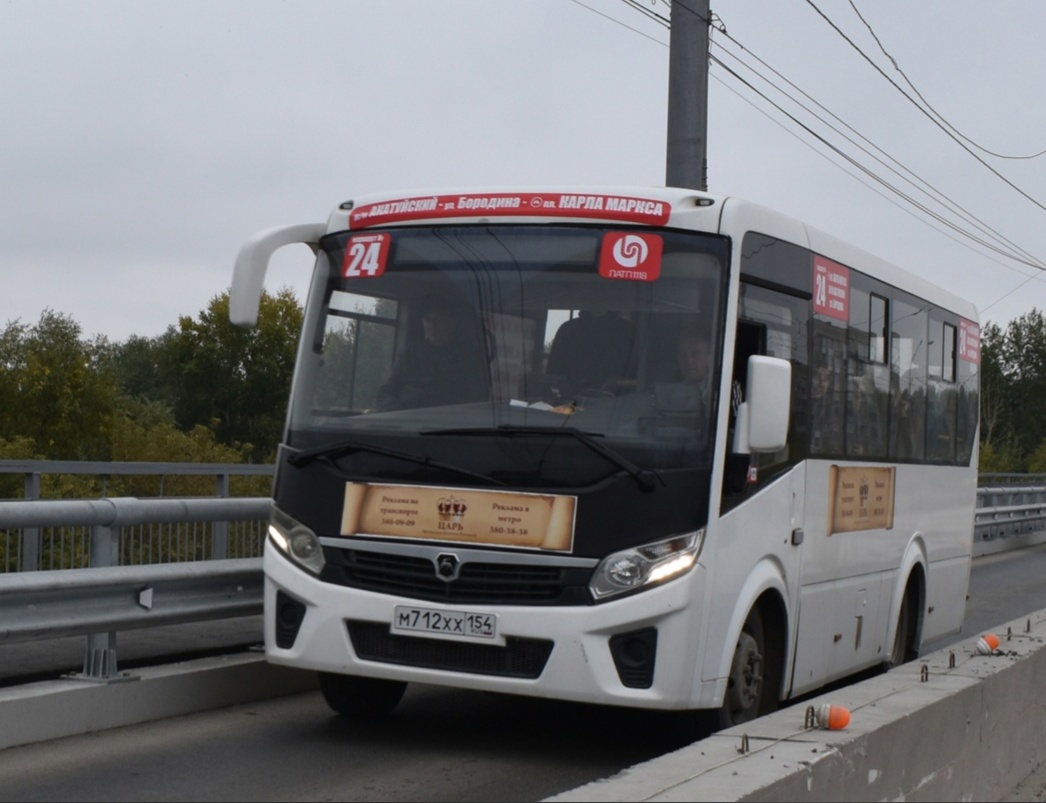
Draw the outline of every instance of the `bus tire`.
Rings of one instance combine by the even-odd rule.
[[[353,718],[379,718],[387,715],[395,709],[405,693],[407,684],[405,682],[323,672],[318,673],[320,689],[326,702],[331,709],[342,716]]]
[[[684,744],[709,736],[716,732],[757,718],[777,710],[777,695],[782,673],[783,654],[780,645],[767,639],[762,610],[757,606],[749,613],[735,647],[724,702],[718,709],[680,711],[675,713],[674,736]]]
[[[895,634],[889,657],[885,665],[886,670],[914,660],[918,657],[918,652],[915,648],[914,641],[918,626],[918,591],[914,576],[908,582],[901,602]]]
[[[756,606],[749,614],[736,643],[727,684],[727,689],[722,707],[717,711],[719,728],[726,728],[752,720],[776,709],[776,687],[769,681],[778,674],[771,665],[768,654],[768,646],[761,610]]]

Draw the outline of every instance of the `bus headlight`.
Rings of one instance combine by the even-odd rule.
[[[664,582],[687,573],[695,565],[702,546],[705,530],[698,531],[615,553],[604,559],[597,568],[589,587],[594,598],[598,601]]]
[[[291,560],[307,571],[319,576],[325,564],[322,547],[316,534],[310,529],[277,508],[272,507],[268,532],[270,542]]]

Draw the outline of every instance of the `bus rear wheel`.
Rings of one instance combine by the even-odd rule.
[[[918,657],[918,652],[915,647],[915,636],[918,626],[918,614],[917,591],[912,580],[910,580],[901,603],[895,635],[890,655],[884,668],[888,670],[892,668],[914,660]]]
[[[379,718],[387,715],[395,709],[404,695],[407,686],[405,682],[321,672],[319,676],[319,685],[324,698],[329,707],[340,715],[352,718]]]

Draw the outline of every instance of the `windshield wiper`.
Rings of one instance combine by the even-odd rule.
[[[625,471],[636,480],[641,491],[648,492],[655,490],[658,481],[665,485],[660,476],[654,471],[640,468],[620,454],[599,442],[593,435],[573,427],[533,427],[513,425],[500,425],[492,428],[467,428],[420,431],[421,435],[451,436],[455,435],[470,436],[484,435],[489,436],[548,436],[555,437],[568,436],[577,440],[604,458],[609,462]]]
[[[429,457],[394,450],[356,440],[349,439],[326,445],[300,451],[288,458],[288,462],[296,467],[301,467],[318,459],[334,465],[333,460],[340,456],[357,452],[364,452],[402,460],[433,468],[467,476],[497,485],[507,484],[494,478],[460,467],[433,460]]]

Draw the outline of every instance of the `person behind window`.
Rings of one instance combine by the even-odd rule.
[[[842,395],[838,385],[837,377],[828,364],[824,363],[814,367],[811,385],[810,403],[811,413],[810,435],[811,453],[820,455],[841,454],[843,449],[843,411],[840,399]],[[829,355],[820,355],[820,359],[827,360]]]
[[[669,381],[658,381],[654,387],[656,406],[661,413],[694,416],[701,419],[710,411],[711,353],[709,340],[703,332],[689,328],[677,341],[675,347],[673,373]]]
[[[682,381],[698,389],[704,402],[707,403],[710,378],[710,365],[711,355],[709,341],[701,332],[689,331],[680,338],[677,347],[677,362]]]
[[[598,392],[610,389],[621,382],[627,375],[632,333],[631,324],[616,312],[582,311],[578,316],[563,323],[557,332],[551,347],[546,369],[547,375],[560,377],[569,382],[574,392]]]
[[[378,389],[377,406],[382,410],[410,409],[422,407],[447,405],[485,400],[489,392],[489,372],[477,329],[471,332],[465,314],[446,303],[434,303],[425,308],[421,320],[424,336],[421,342],[407,349],[395,363],[387,382]]]

